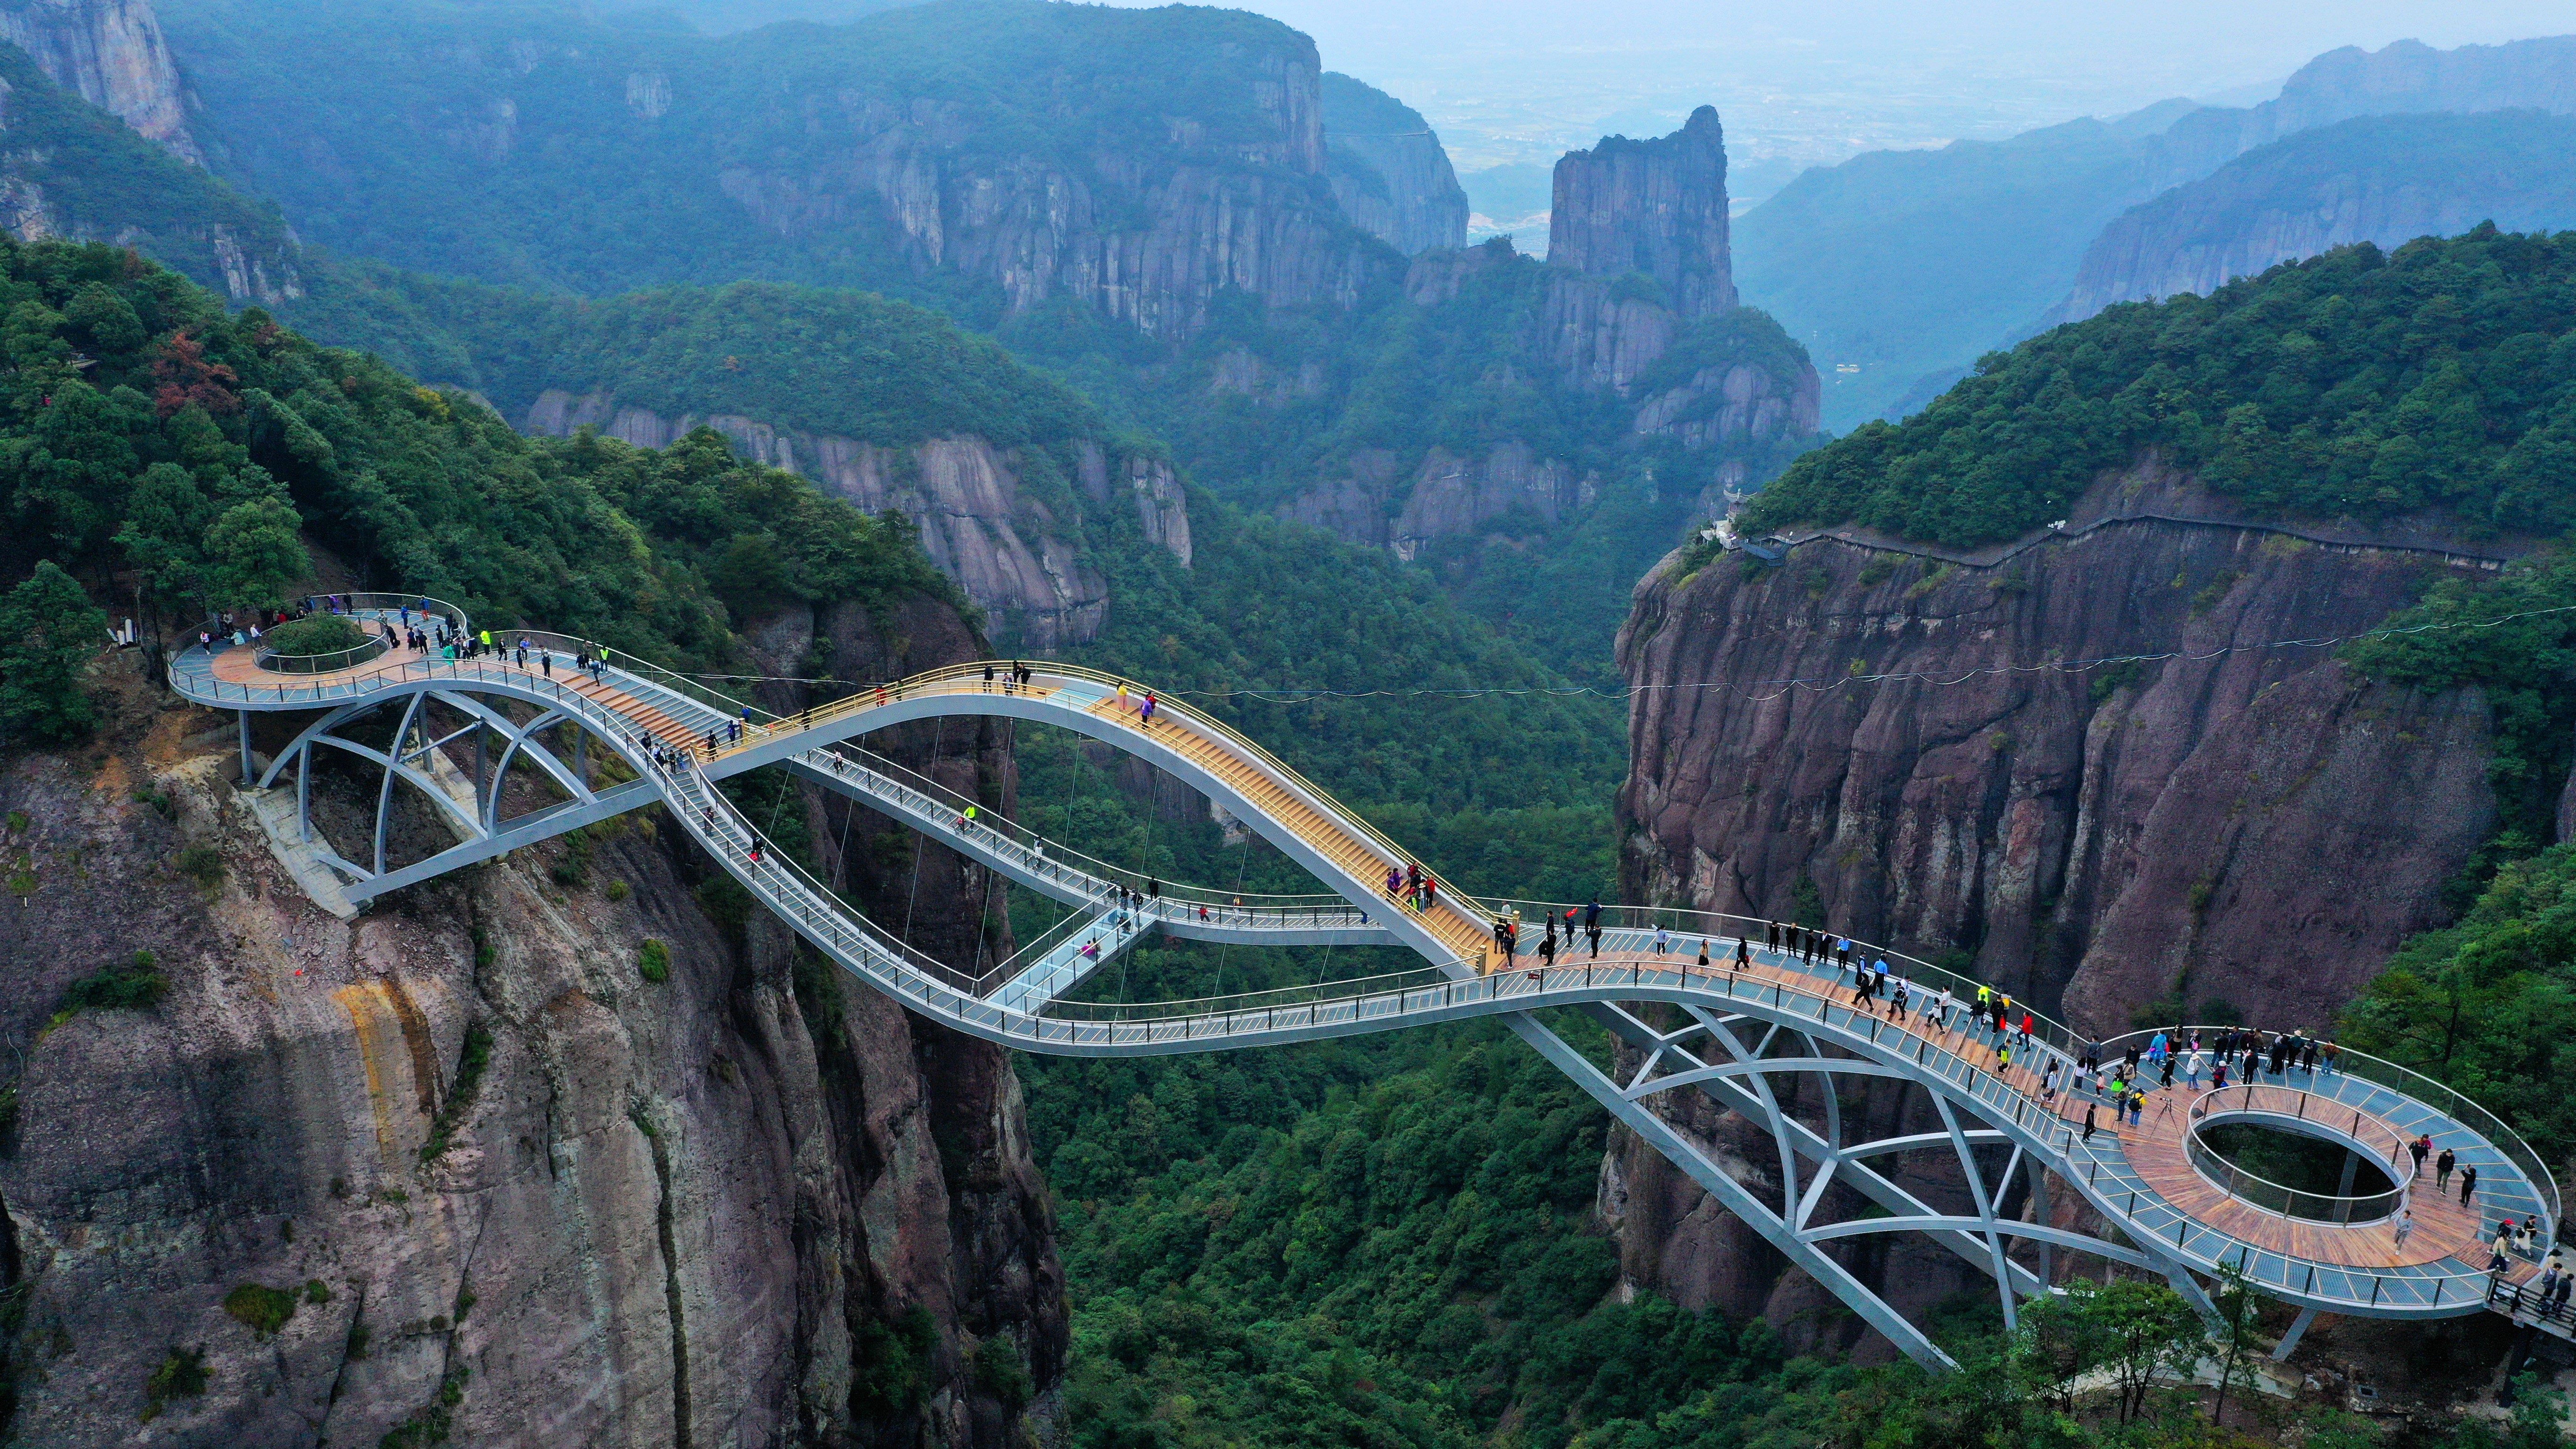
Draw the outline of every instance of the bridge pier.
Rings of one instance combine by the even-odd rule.
[[[241,786],[252,787],[256,779],[252,748],[251,711],[246,708],[237,711],[239,752],[241,773]]]
[[[2276,1361],[2286,1361],[2318,1314],[2318,1310],[2313,1306],[2302,1308],[2270,1356]],[[2347,1188],[2351,1177],[2351,1170],[2349,1165],[2346,1170]]]

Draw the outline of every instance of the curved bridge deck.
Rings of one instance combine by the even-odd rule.
[[[1677,953],[1709,940],[1716,967],[1654,951],[1644,928],[1608,930],[1598,959],[1568,955],[1549,968],[1497,955],[1489,904],[1462,897],[1435,876],[1427,910],[1386,901],[1383,877],[1412,858],[1256,745],[1209,718],[1165,701],[1149,725],[1111,679],[1052,666],[1023,688],[983,679],[979,666],[936,672],[728,734],[732,711],[649,665],[588,676],[504,657],[456,662],[393,655],[335,675],[262,679],[231,653],[191,651],[171,667],[172,684],[196,703],[237,710],[356,711],[419,695],[511,697],[586,730],[621,752],[676,820],[767,907],[871,986],[961,1031],[1035,1052],[1128,1056],[1233,1049],[1499,1014],[1615,1114],[1679,1162],[1689,1148],[1639,1104],[1653,1093],[1695,1084],[1738,1110],[1754,1111],[1764,1070],[1897,1076],[1930,1090],[1947,1130],[1848,1151],[1776,1119],[1786,1178],[1817,1164],[1805,1202],[1765,1210],[1703,1160],[1684,1162],[1691,1175],[1849,1301],[1867,1294],[1813,1248],[1830,1238],[1903,1228],[1959,1243],[1981,1234],[2008,1294],[2032,1275],[2004,1255],[2004,1238],[2068,1245],[2167,1272],[2238,1267],[2271,1294],[2307,1308],[2395,1317],[2477,1312],[2487,1290],[2482,1243],[2493,1215],[2531,1213],[2555,1236],[2557,1193],[2519,1139],[2429,1083],[2346,1052],[2352,1071],[2265,1079],[2248,1110],[2333,1111],[2373,1142],[2428,1134],[2482,1174],[2476,1206],[2413,1192],[2414,1230],[2400,1245],[2387,1221],[2338,1225],[2283,1216],[2234,1196],[2189,1161],[2181,1142],[2192,1116],[2188,1093],[2158,1094],[2140,1127],[2081,1130],[2084,1100],[2065,1092],[2043,1101],[2038,1074],[2053,1062],[2068,1081],[2071,1037],[2052,1025],[2007,1075],[1961,1005],[1945,1028],[1865,1002],[1830,968],[1755,944],[1750,970],[1727,969],[1736,939],[1725,921],[1661,912],[1686,926]],[[961,714],[1032,719],[1112,741],[1219,800],[1345,899],[1238,908],[1185,897],[1141,903],[1136,925],[1229,939],[1355,939],[1407,945],[1432,965],[1410,976],[1211,1001],[1124,1005],[1064,1001],[1086,957],[1072,934],[1007,982],[967,977],[898,943],[767,843],[714,786],[721,778],[775,763],[867,802],[1051,895],[1098,910],[1112,882],[1023,831],[967,821],[933,787],[870,768],[827,747],[888,725]],[[2002,1221],[1980,1182],[1978,1216],[1937,1213],[1875,1173],[1863,1156],[1939,1144],[2002,1150],[2067,1182],[2120,1237],[2093,1241],[2057,1223],[2054,1207],[2021,1223]],[[1527,1014],[1543,1008],[1582,1008],[1649,1053],[1635,1081],[1613,1083]],[[1738,1047],[1732,1063],[1707,1053],[1706,1041],[1732,1041],[1739,1026],[1849,1054],[1773,1067]],[[1808,1221],[1823,1185],[1839,1175],[1891,1214],[1838,1225]],[[1918,1358],[1941,1354],[1882,1305],[1854,1304]],[[1667,1033],[1617,1004],[1670,1002],[1694,1023]],[[1900,961],[1914,981],[1975,989],[1920,962]],[[458,860],[533,838],[496,830]],[[573,804],[600,813],[632,806],[605,793]],[[414,867],[370,877],[387,889],[422,877]],[[1952,1104],[1986,1125],[1971,1132],[1951,1119]]]

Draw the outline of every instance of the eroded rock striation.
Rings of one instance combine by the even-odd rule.
[[[654,812],[405,892],[349,922],[324,913],[295,889],[232,790],[229,719],[175,706],[128,680],[108,739],[83,756],[19,755],[0,775],[19,890],[1,926],[14,1110],[0,1156],[0,1264],[21,1308],[6,1359],[23,1442],[372,1443],[411,1424],[419,1441],[488,1444],[1020,1444],[1062,1373],[1066,1319],[1047,1196],[1029,1157],[1009,1061],[840,979],[736,893]],[[926,951],[964,963],[979,949],[981,881],[944,850],[913,851],[889,822],[794,794],[811,814],[818,864]],[[753,636],[764,656],[825,651],[837,671],[865,678],[971,656],[975,638],[946,606],[919,599],[878,620],[852,605],[768,621]],[[1012,778],[999,739],[972,728],[888,742],[908,762],[1007,810]],[[144,951],[169,988],[155,1006],[55,1013],[70,984]],[[373,781],[326,771],[315,787],[325,823],[372,809]],[[639,970],[646,940],[667,952],[666,981]],[[405,830],[435,831],[425,806]]]
[[[2147,1001],[2226,1002],[2268,1026],[2318,1026],[2406,937],[2437,922],[2440,887],[2488,834],[2495,806],[2484,777],[2487,707],[2475,691],[2429,697],[2354,676],[2327,650],[2260,650],[2077,673],[1999,672],[2012,665],[2354,633],[2412,600],[2427,576],[2475,560],[2438,542],[2315,541],[2241,521],[2219,501],[2150,465],[2096,485],[2061,534],[1964,562],[1846,530],[1800,545],[1777,570],[1724,554],[1691,571],[1672,561],[1640,584],[1620,659],[1636,685],[1623,869],[1635,897],[1781,919],[1812,889],[1829,925],[1928,955],[1964,948],[1981,976],[2088,1029],[2117,1029]],[[1944,680],[1846,684],[1857,675],[1919,672]]]
[[[1656,279],[1674,311],[1687,318],[1724,313],[1737,305],[1731,264],[1722,125],[1714,108],[1702,106],[1673,135],[1648,141],[1608,136],[1589,150],[1571,152],[1559,160],[1555,169],[1549,245],[1549,263],[1604,278],[1636,271]]]
[[[0,9],[0,37],[22,49],[59,85],[124,121],[140,134],[194,164],[203,162],[187,124],[185,96],[175,63],[149,0],[31,0]]]
[[[670,416],[618,403],[610,394],[548,390],[539,396],[519,426],[540,435],[565,436],[586,425],[640,447],[659,449],[702,425],[724,434],[745,458],[812,478],[871,514],[898,509],[920,526],[924,552],[990,614],[995,640],[1006,649],[1043,654],[1097,638],[1109,605],[1106,582],[1081,555],[1079,520],[1023,483],[1029,460],[976,437],[934,438],[908,448],[879,446],[840,436],[779,428],[739,415]],[[1187,566],[1193,555],[1185,493],[1166,460],[1114,454],[1087,440],[1075,443],[1075,485],[1090,503],[1133,510],[1145,537]]]
[[[1353,223],[1408,255],[1463,246],[1469,206],[1439,139],[1419,112],[1382,91],[1339,73],[1325,72],[1321,92],[1327,157],[1326,172],[1336,201]]]

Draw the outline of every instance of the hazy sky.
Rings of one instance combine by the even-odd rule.
[[[2115,114],[2176,94],[2246,103],[2316,54],[2348,44],[2374,49],[2400,37],[2446,47],[2576,31],[2576,6],[2558,0],[2170,0],[2114,5],[2008,0],[1923,5],[1892,0],[1767,0],[1474,0],[1257,0],[1245,7],[1283,20],[1315,37],[1326,65],[1376,83],[1426,112],[1464,172],[1506,161],[1546,162],[1565,147],[1587,143],[1605,118],[1639,132],[1675,121],[1697,102],[1716,103],[1728,121],[1731,154],[1746,183],[1776,185],[1799,167],[1872,149],[2007,134],[2085,114]]]

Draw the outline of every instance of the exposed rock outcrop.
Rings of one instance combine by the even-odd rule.
[[[148,7],[137,5],[52,6],[0,9],[0,25],[15,25],[48,54],[59,75],[49,73],[23,51],[0,43],[0,225],[21,240],[60,238],[136,248],[245,304],[276,307],[304,295],[299,245],[273,217],[196,166],[184,131],[156,146],[82,93],[82,87],[114,100],[154,56],[167,65]]]
[[[346,923],[310,905],[280,869],[232,792],[229,720],[173,707],[130,682],[96,757],[18,756],[0,776],[21,888],[0,924],[15,1109],[1,1162],[16,1438],[27,1443],[374,1443],[409,1423],[419,1443],[911,1444],[1003,1449],[1029,1432],[987,1367],[1017,1356],[1043,1402],[1062,1373],[1066,1320],[1047,1197],[1027,1154],[1016,1086],[1001,1054],[928,1025],[807,958],[783,926],[738,906],[677,830],[651,816],[411,890]],[[883,635],[855,605],[769,624],[760,639],[801,656],[819,636],[838,671],[861,679],[971,656],[976,642],[954,612],[925,600],[898,607]],[[980,882],[935,848],[919,863],[914,944],[962,963],[977,949]],[[943,740],[889,742],[913,764],[1008,809],[1008,758],[991,733],[950,729]],[[48,1027],[66,986],[145,949],[169,995],[146,1010],[84,1010]],[[911,860],[865,815],[851,832],[850,889],[888,921],[913,897]],[[373,780],[322,770],[314,794],[324,822],[372,808]],[[817,813],[817,858],[835,870],[840,818]],[[638,972],[647,938],[668,950],[666,982]],[[168,1367],[202,1355],[202,1393]],[[205,885],[170,868],[184,846]]]
[[[924,552],[989,613],[995,643],[1008,650],[1043,654],[1096,638],[1109,605],[1105,580],[1080,557],[1078,520],[1059,514],[1020,485],[1024,460],[973,437],[933,439],[908,449],[887,448],[836,435],[784,430],[736,415],[666,417],[595,393],[579,396],[551,390],[540,395],[520,425],[527,432],[562,437],[585,425],[638,446],[659,449],[701,425],[724,433],[744,457],[813,478],[870,514],[898,508],[920,526]],[[1139,457],[1112,458],[1092,443],[1077,446],[1077,481],[1094,502],[1132,507],[1147,537],[1187,565],[1192,552],[1185,496],[1168,463]]]
[[[1525,444],[1513,439],[1497,444],[1481,457],[1463,458],[1435,447],[1416,468],[1406,472],[1392,453],[1368,449],[1352,457],[1342,477],[1302,493],[1281,509],[1283,516],[1318,526],[1353,542],[1388,548],[1410,562],[1425,545],[1442,538],[1476,534],[1489,525],[1511,519],[1553,524],[1597,500],[1601,484],[1596,474],[1580,473],[1562,461],[1540,458]]]
[[[2409,935],[2435,924],[2440,888],[2488,835],[2495,806],[2484,777],[2487,706],[2474,691],[2427,697],[2353,676],[2327,651],[2262,650],[2089,673],[1974,673],[1999,666],[2356,632],[2412,600],[2426,573],[2447,566],[2436,549],[2323,546],[2258,527],[2169,521],[2233,517],[2219,502],[2147,465],[2089,491],[2069,531],[2111,515],[2129,518],[1977,567],[1829,540],[1799,546],[1780,570],[1720,557],[1688,576],[1667,565],[1641,583],[1620,654],[1636,696],[1623,867],[1633,896],[1780,919],[1811,880],[1831,925],[1930,954],[1964,946],[1982,976],[2087,1028],[2119,1028],[2141,1003],[2223,999],[2268,1026],[2318,1025]],[[1957,683],[1895,682],[1803,691],[1765,682],[1920,670]]]
[[[1624,897],[1790,920],[1813,891],[1825,924],[1929,956],[1964,947],[1977,974],[2087,1030],[2124,1030],[2140,1005],[2177,1001],[2198,1020],[2222,1000],[2267,1027],[2321,1026],[2409,934],[2440,924],[2441,888],[2491,833],[2496,806],[2485,778],[2488,706],[2475,690],[2428,696],[2355,676],[2325,650],[2264,650],[2063,674],[2005,667],[2353,633],[2414,600],[2426,574],[2477,563],[2432,535],[2325,530],[2326,544],[2260,526],[2150,461],[2089,491],[2061,533],[1949,558],[1849,529],[1798,544],[1778,568],[1737,553],[1678,553],[1639,585],[1619,657],[1632,685],[1632,773],[1621,795]],[[1602,1168],[1600,1211],[1616,1226],[1628,1285],[1770,1318],[1799,1342],[1858,1333],[1803,1321],[1819,1290],[1630,1133],[1615,1131]],[[1916,1242],[1845,1263],[1904,1307],[1974,1285],[1944,1253]],[[1657,1110],[1708,1144],[1741,1180],[1767,1190],[1771,1144],[1684,1091],[1655,1098]],[[1878,1132],[1914,1131],[1874,1092],[1844,1105]],[[1923,680],[1863,684],[1856,676],[1918,670]],[[1908,1182],[1937,1202],[1957,1184]]]
[[[1008,2],[900,8],[838,26],[726,38],[634,30],[568,4],[436,18],[366,16],[318,32],[262,15],[175,13],[170,25],[182,64],[208,56],[191,81],[223,143],[219,164],[277,202],[315,242],[415,270],[602,295],[659,283],[759,279],[928,293],[983,319],[1063,301],[1172,341],[1195,334],[1222,296],[1247,295],[1275,307],[1345,308],[1401,268],[1401,258],[1342,214],[1328,182],[1319,61],[1312,40],[1271,20],[1180,6],[1150,11]],[[278,69],[220,64],[235,49],[303,45],[302,65],[332,78],[316,93]],[[604,180],[599,151],[655,157],[656,183],[639,189]]]
[[[1715,109],[1702,105],[1674,135],[1650,141],[1608,136],[1588,151],[1573,151],[1559,160],[1555,170],[1549,246],[1549,263],[1603,278],[1637,271],[1656,279],[1672,309],[1684,318],[1720,314],[1737,306],[1731,261],[1722,127]]]
[[[2110,222],[2089,247],[2071,294],[2043,325],[2081,320],[2114,303],[2211,292],[2234,278],[2257,275],[2272,266],[2366,240],[2388,250],[2422,235],[2453,236],[2487,220],[2507,231],[2553,231],[2576,225],[2576,118],[2519,110],[2486,114],[2374,117],[2327,126],[2252,151],[2200,180],[2167,191]]]
[[[1336,201],[1355,224],[1408,255],[1438,248],[1457,248],[1464,243],[1469,204],[1443,148],[1423,116],[1394,97],[1347,76],[1326,71],[1321,92],[1327,156],[1326,172]]]
[[[1499,366],[1518,366],[1581,392],[1615,394],[1632,404],[1624,431],[1632,443],[1670,439],[1707,461],[1707,477],[1690,509],[1700,517],[1726,513],[1732,497],[1759,483],[1817,434],[1821,389],[1815,370],[1793,344],[1756,348],[1706,343],[1774,327],[1750,311],[1694,321],[1633,286],[1633,278],[1594,276],[1532,262],[1501,242],[1423,254],[1407,270],[1403,296],[1412,307],[1441,308],[1473,295],[1521,309]],[[1323,477],[1279,506],[1280,515],[1317,525],[1353,542],[1389,548],[1408,561],[1439,539],[1471,536],[1512,518],[1555,525],[1599,499],[1604,482],[1599,469],[1541,455],[1521,439],[1504,438],[1470,458],[1436,447],[1411,460],[1382,449],[1365,449],[1338,460]],[[1285,375],[1244,352],[1220,358],[1214,386],[1279,404],[1325,392],[1324,378]],[[1685,335],[1697,339],[1686,374],[1657,368]],[[1651,392],[1637,385],[1652,372]]]
[[[23,50],[58,84],[126,122],[139,133],[190,162],[203,163],[187,124],[185,99],[179,75],[149,0],[27,0],[0,8],[0,36]]]

